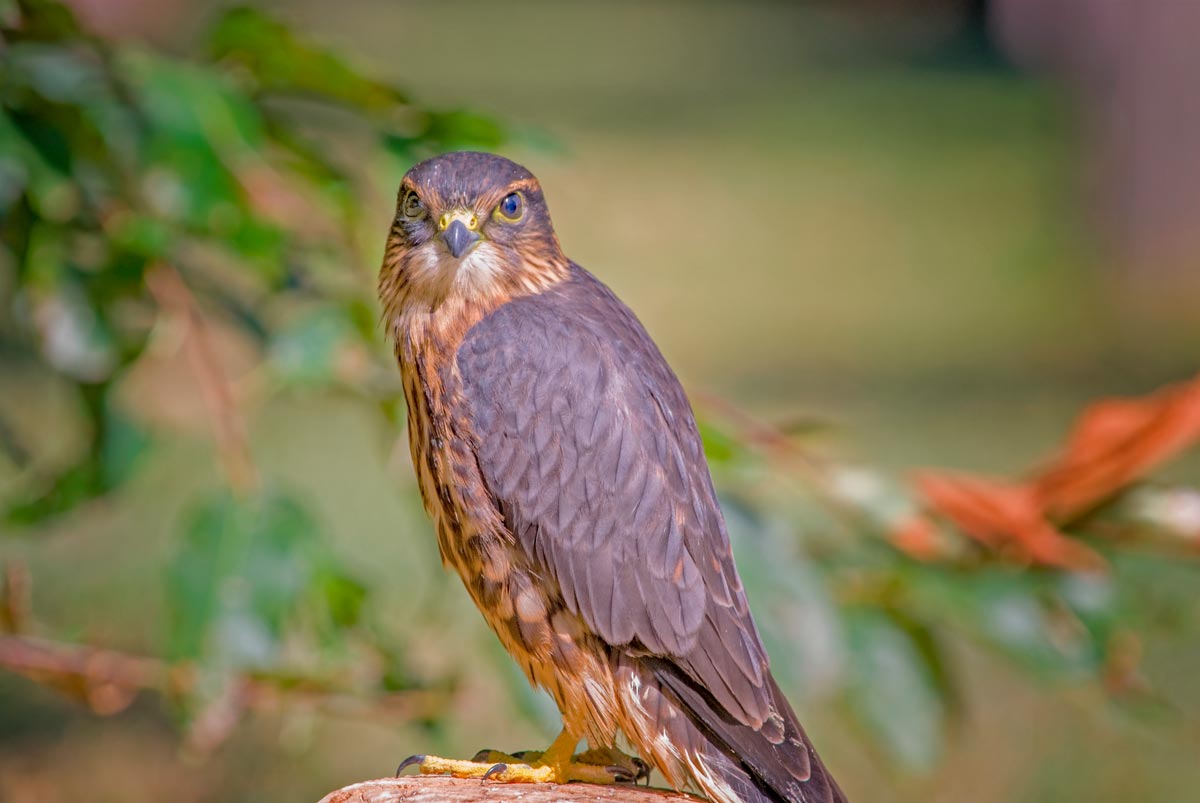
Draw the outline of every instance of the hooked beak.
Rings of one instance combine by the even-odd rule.
[[[464,210],[456,210],[442,216],[439,222],[440,236],[454,258],[461,258],[481,237],[477,230],[478,226],[478,219],[475,214]]]

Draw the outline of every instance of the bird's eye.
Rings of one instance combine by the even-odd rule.
[[[411,218],[417,218],[422,216],[425,212],[425,208],[423,203],[415,191],[410,191],[404,198],[401,207],[402,214],[406,217]]]
[[[514,222],[520,219],[523,213],[524,204],[522,195],[518,192],[513,192],[504,197],[496,209],[497,216],[508,222]]]

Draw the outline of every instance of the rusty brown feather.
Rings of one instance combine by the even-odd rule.
[[[690,405],[673,372],[632,312],[598,280],[562,255],[537,179],[509,160],[485,154],[453,153],[417,165],[405,176],[380,278],[386,325],[394,341],[407,401],[411,452],[425,505],[435,524],[442,560],[457,571],[488,622],[531,680],[551,694],[563,714],[564,730],[594,746],[614,746],[619,733],[676,788],[694,787],[716,801],[845,801],[773,679],[738,576]],[[471,230],[471,249],[455,258],[438,235],[460,218]],[[521,208],[518,220],[500,214],[500,203]]]

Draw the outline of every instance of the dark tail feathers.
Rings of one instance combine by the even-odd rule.
[[[767,679],[775,707],[782,719],[782,738],[777,743],[761,731],[736,721],[719,707],[707,692],[696,685],[671,663],[649,658],[646,663],[663,691],[686,715],[689,726],[697,731],[683,742],[703,745],[705,762],[731,792],[747,803],[848,803],[847,799],[823,764],[799,723],[787,700],[769,674]]]

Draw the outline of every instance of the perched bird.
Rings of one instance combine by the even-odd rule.
[[[562,711],[563,731],[545,752],[510,755],[484,751],[471,762],[414,755],[421,772],[514,781],[635,781],[646,765],[617,751],[618,733],[676,789],[694,788],[718,803],[845,801],[845,797],[815,752],[771,673],[736,568],[689,402],[675,375],[633,313],[601,282],[563,255],[540,186],[526,169],[497,155],[448,153],[414,166],[402,180],[379,281],[385,324],[394,342],[406,395],[411,453],[426,509],[435,523],[441,558],[458,572],[478,608],[532,683],[547,690]],[[592,750],[573,755],[583,738]]]

